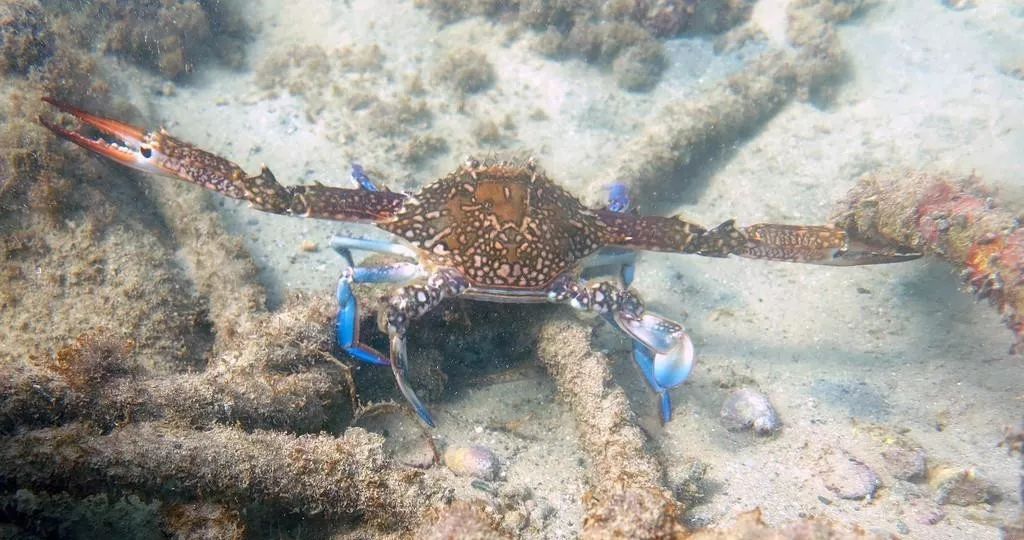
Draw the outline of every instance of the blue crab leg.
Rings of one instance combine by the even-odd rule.
[[[389,365],[390,361],[379,352],[359,342],[359,326],[358,301],[352,290],[353,283],[405,283],[426,275],[421,266],[410,262],[401,262],[375,267],[361,267],[355,266],[349,249],[355,249],[404,255],[413,254],[411,249],[394,243],[336,236],[330,238],[330,246],[344,258],[349,266],[344,269],[338,284],[336,294],[339,307],[339,311],[336,321],[336,334],[339,345],[348,353],[359,361],[381,365]]]
[[[442,269],[430,275],[424,284],[414,284],[399,288],[389,300],[385,313],[390,343],[390,363],[399,389],[423,421],[432,428],[435,424],[427,408],[416,395],[407,379],[408,362],[405,337],[409,322],[427,313],[439,304],[442,300],[460,295],[469,285],[456,271]]]
[[[604,208],[593,211],[606,227],[607,245],[640,250],[696,254],[711,257],[728,257],[733,255],[747,258],[835,266],[849,266],[894,263],[907,261],[922,257],[921,253],[901,246],[889,245],[872,245],[852,239],[845,230],[831,225],[804,225],[758,224],[736,228],[734,220],[729,220],[710,230],[677,216],[670,217],[644,216]]]
[[[692,371],[694,360],[694,348],[691,339],[680,324],[645,311],[639,318],[621,312],[605,317],[634,339],[633,357],[651,388],[659,395],[661,402],[662,423],[666,423],[671,420],[672,408],[668,390],[685,382]]]
[[[611,185],[609,189],[609,200],[607,209],[612,212],[616,213],[623,214],[630,210],[632,205],[632,200],[629,194],[628,186],[624,183],[619,182]],[[619,275],[623,287],[628,288],[632,283],[635,273],[635,252],[632,250],[625,250],[621,248],[605,248],[602,252],[607,252],[613,255],[624,256],[627,260],[621,263]]]
[[[601,249],[598,253],[592,255],[585,261],[583,269],[583,276],[588,277],[598,275],[609,275],[613,272],[617,273],[623,287],[628,288],[632,283],[635,272],[636,252],[630,249],[610,247]]]
[[[624,213],[629,210],[632,201],[629,195],[628,188],[625,183],[613,183],[609,189],[609,202],[607,208],[611,211],[617,213]]]
[[[598,313],[633,339],[633,357],[651,388],[659,397],[662,422],[671,421],[672,408],[669,390],[685,382],[693,368],[694,358],[694,349],[692,341],[680,324],[644,310],[643,304],[633,292],[619,288],[608,282],[600,282],[586,285],[567,277],[555,281],[549,292],[549,300],[556,302],[566,302],[577,309]]]
[[[350,265],[352,265],[348,251],[351,249],[357,250],[391,254],[413,259],[417,259],[417,252],[411,248],[407,246],[388,241],[381,241],[339,236],[332,236],[329,240],[330,247],[348,260]]]
[[[339,306],[339,311],[336,321],[336,334],[339,345],[349,354],[360,361],[380,365],[389,365],[390,361],[379,352],[359,342],[359,324],[358,301],[352,290],[353,283],[402,283],[410,281],[425,274],[421,267],[414,263],[395,263],[378,267],[346,267],[339,280],[336,293]]]
[[[364,168],[360,164],[353,162],[351,165],[351,177],[361,188],[370,191],[380,191],[377,187],[365,172]]]

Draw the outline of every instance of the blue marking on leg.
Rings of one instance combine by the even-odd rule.
[[[358,302],[352,290],[352,283],[395,283],[408,281],[423,273],[419,265],[411,263],[396,263],[378,267],[347,267],[339,280],[336,294],[339,306],[339,310],[336,322],[336,334],[339,345],[348,353],[359,361],[380,365],[389,365],[392,363],[384,355],[365,345],[359,343],[359,323]]]
[[[339,311],[336,321],[336,334],[339,346],[358,361],[380,365],[390,365],[390,360],[371,348],[359,343],[359,325],[358,304],[351,287],[353,282],[351,269],[346,269],[338,284],[337,291],[337,297],[339,305]]]
[[[351,165],[351,177],[362,189],[370,191],[378,191],[378,188],[366,174],[364,169],[360,164],[353,162]]]
[[[627,263],[623,264],[620,270],[620,278],[623,284],[624,288],[629,288],[634,279],[635,271],[636,268],[635,263]]]
[[[631,200],[629,196],[628,187],[622,183],[615,183],[610,186],[609,193],[609,197],[608,210],[618,213],[624,213],[630,208]]]
[[[661,385],[658,380],[656,373],[655,353],[638,341],[634,340],[633,347],[633,356],[634,360],[639,367],[650,387],[660,397],[660,405],[662,422],[666,423],[670,421],[672,416],[672,410],[671,399],[667,388]]]

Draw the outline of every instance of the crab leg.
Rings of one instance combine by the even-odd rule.
[[[43,100],[99,132],[100,137],[90,137],[41,118],[40,122],[58,136],[122,165],[147,173],[172,177],[202,186],[232,198],[248,201],[254,207],[265,212],[345,221],[381,222],[389,219],[402,208],[406,197],[402,194],[365,188],[347,189],[319,185],[293,186],[281,185],[267,167],[263,167],[258,175],[249,176],[237,164],[173,137],[163,130],[145,131],[132,125],[95,115],[45,96]]]
[[[694,243],[695,253],[707,256],[721,257],[733,255],[749,258],[834,266],[849,266],[892,263],[908,261],[921,257],[922,253],[897,246],[873,245],[851,239],[843,229],[833,226],[817,226],[766,224],[757,224],[739,228],[735,227],[734,220],[728,220],[717,227],[704,233]]]
[[[651,388],[659,397],[662,422],[667,423],[672,418],[672,408],[669,390],[685,382],[693,368],[694,358],[693,342],[680,324],[655,314],[645,311],[641,301],[633,292],[619,288],[608,282],[585,284],[565,277],[555,281],[549,293],[548,299],[553,302],[565,302],[577,309],[599,313],[608,321],[616,326],[633,340],[633,357]]]
[[[390,363],[399,389],[423,421],[432,428],[435,424],[428,410],[416,395],[407,379],[408,362],[405,337],[409,322],[427,313],[439,304],[442,300],[460,295],[468,286],[465,280],[456,272],[442,269],[430,275],[424,284],[415,284],[399,288],[389,300],[384,312],[390,343]]]
[[[358,301],[352,290],[353,283],[405,283],[423,275],[423,270],[418,264],[402,262],[378,267],[346,267],[339,280],[336,294],[339,305],[339,310],[336,322],[336,334],[339,345],[349,354],[360,361],[381,365],[389,365],[390,361],[380,353],[359,341],[360,330]]]
[[[813,226],[770,224],[759,224],[738,228],[732,219],[711,230],[686,221],[680,217],[641,216],[603,209],[595,211],[608,228],[608,244],[627,248],[669,252],[690,253],[713,257],[726,257],[733,255],[749,258],[834,266],[849,266],[901,262],[919,258],[921,253],[897,246],[871,245],[851,239],[843,229],[833,226]]]

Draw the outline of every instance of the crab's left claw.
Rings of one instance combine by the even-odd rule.
[[[668,391],[686,381],[692,370],[694,363],[694,345],[682,325],[646,311],[638,316],[633,316],[627,312],[619,312],[614,317],[614,322],[634,340],[634,358],[652,389],[659,395],[662,421],[666,423],[671,419],[672,411],[671,401]]]

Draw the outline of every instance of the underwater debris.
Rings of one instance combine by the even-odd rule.
[[[485,16],[503,23],[528,27],[539,33],[535,47],[540,53],[550,57],[575,57],[600,66],[612,66],[612,73],[618,85],[628,91],[646,91],[654,87],[667,66],[661,40],[678,36],[685,31],[719,33],[748,20],[754,3],[749,0],[620,0],[608,2],[497,2],[493,0],[417,0],[415,5],[429,10],[432,16],[447,23],[473,16]]]
[[[254,319],[266,313],[266,291],[257,278],[258,270],[242,240],[227,233],[207,193],[176,182],[154,181],[134,175],[131,181],[145,182],[151,195],[151,199],[163,217],[163,223],[168,227],[178,246],[177,255],[185,261],[189,270],[189,276],[198,294],[205,299],[210,323],[214,333],[216,351],[225,346],[226,342],[244,333]]]
[[[127,487],[158,498],[173,484],[175,496],[215,501],[237,510],[255,502],[285,512],[332,517],[361,515],[368,524],[384,529],[415,526],[438,494],[424,482],[420,471],[396,467],[384,457],[382,437],[353,427],[339,437],[324,435],[294,435],[263,431],[247,432],[239,428],[216,426],[202,432],[167,423],[130,423],[103,435],[88,425],[74,423],[56,428],[41,429],[4,439],[0,445],[0,480],[35,489],[55,489],[89,493],[108,485]]]
[[[317,432],[332,424],[344,423],[352,414],[338,397],[354,390],[347,374],[324,360],[334,346],[328,321],[334,309],[328,298],[319,302],[304,298],[289,303],[284,309],[258,320],[246,335],[232,342],[203,372],[145,376],[139,373],[125,341],[96,332],[83,335],[74,344],[59,350],[54,359],[42,365],[22,364],[0,365],[0,432],[13,432],[15,427],[46,426],[74,420],[88,420],[109,429],[126,421],[170,420],[197,427],[221,423],[236,424],[247,429],[282,429],[295,433]]]
[[[175,538],[230,540],[244,540],[246,528],[238,512],[221,505],[208,502],[191,502],[171,505],[162,512],[163,521],[162,528]]]
[[[664,471],[658,462],[645,449],[646,437],[636,423],[624,391],[613,383],[606,356],[590,348],[590,328],[577,320],[564,315],[556,315],[542,325],[537,349],[539,358],[554,378],[560,396],[568,403],[576,418],[582,446],[590,462],[591,491],[584,496],[585,516],[582,535],[588,538],[658,538],[684,534],[684,529],[679,521],[684,509],[662,482]]]
[[[63,378],[71,388],[79,390],[104,384],[113,379],[135,374],[137,367],[130,357],[135,345],[132,341],[116,337],[109,329],[101,328],[80,335],[73,344],[58,350],[48,367]]]
[[[880,477],[866,464],[843,451],[837,451],[829,454],[825,459],[822,481],[827,489],[841,499],[855,500],[870,499],[882,484]]]
[[[245,41],[252,30],[241,15],[242,6],[233,2],[198,0],[163,0],[159,2],[130,2],[108,1],[80,3],[67,3],[52,10],[55,14],[60,13],[74,21],[68,28],[85,29],[72,37],[82,43],[96,43],[103,50],[121,55],[145,68],[153,69],[169,79],[178,79],[195,70],[195,66],[205,58],[214,58],[231,67],[240,67],[244,61]]]
[[[842,53],[834,28],[835,23],[843,20],[841,15],[819,6],[832,4],[822,0],[805,0],[791,3],[787,9],[791,22],[788,38],[795,48],[795,52],[769,50],[727,79],[704,92],[697,98],[670,102],[650,116],[643,131],[626,145],[604,179],[604,183],[625,182],[630,186],[630,191],[656,199],[663,194],[679,192],[687,178],[694,176],[691,170],[722,147],[726,147],[770,118],[793,98],[808,98],[813,90],[835,75],[842,66]]]
[[[140,540],[161,540],[167,537],[161,533],[161,529],[168,530],[160,512],[162,508],[159,502],[145,501],[136,494],[110,495],[103,493],[79,497],[66,493],[52,493],[22,488],[16,490],[0,492],[0,537],[8,539],[61,538],[130,538]]]
[[[802,539],[858,540],[892,538],[888,535],[870,533],[854,525],[839,525],[827,519],[812,517],[777,527],[770,527],[763,522],[760,508],[739,514],[733,526],[725,529],[700,530],[687,538],[691,540],[703,540]]]
[[[485,506],[479,502],[456,501],[448,507],[440,509],[430,509],[424,525],[413,534],[412,538],[427,540],[493,540],[510,539],[514,537],[503,529],[492,514],[488,512]]]
[[[978,474],[974,468],[961,468],[944,465],[940,465],[930,469],[928,482],[930,487],[935,491],[935,502],[941,505],[949,504],[960,506],[965,506],[988,503],[1000,497],[999,491],[995,484]]]
[[[1017,214],[999,204],[996,194],[985,186],[979,177],[909,171],[889,171],[868,174],[862,177],[835,211],[831,220],[848,231],[853,237],[902,245],[944,258],[960,270],[964,281],[978,299],[987,298],[997,309],[1016,338],[1010,352],[1024,352],[1024,233]]]
[[[460,48],[448,52],[440,61],[434,71],[434,78],[438,83],[447,85],[459,94],[464,95],[478,93],[487,89],[494,84],[495,76],[494,68],[485,55],[473,49],[467,48]]]

